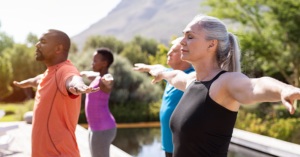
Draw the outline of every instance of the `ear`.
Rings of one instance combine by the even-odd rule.
[[[217,49],[218,41],[216,40],[212,40],[210,41],[209,42],[208,51],[215,51]]]
[[[62,45],[58,45],[57,47],[56,45],[55,52],[55,53],[60,54],[58,53],[63,53],[64,52],[63,47]]]
[[[107,67],[108,63],[106,60],[102,62],[103,66]]]

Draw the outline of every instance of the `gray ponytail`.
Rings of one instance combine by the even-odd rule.
[[[227,55],[222,62],[220,67],[225,70],[227,71],[234,72],[241,72],[240,63],[240,53],[239,44],[236,36],[230,32],[228,32],[229,40],[229,50]]]
[[[196,21],[200,26],[200,28],[204,33],[206,37],[205,37],[207,41],[213,40],[217,40],[218,42],[218,47],[216,53],[216,54],[218,65],[221,69],[231,72],[239,72],[241,71],[240,64],[240,51],[238,41],[236,36],[229,32],[227,30],[223,22],[218,19],[214,17],[203,15],[197,15],[194,19],[193,21]]]

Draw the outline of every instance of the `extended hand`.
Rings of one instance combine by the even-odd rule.
[[[290,113],[290,114],[294,114],[295,108],[294,110],[293,103],[296,100],[300,100],[300,89],[292,86],[288,86],[288,87],[283,89],[281,93],[281,98],[283,105],[287,108]]]
[[[160,81],[164,79],[162,78],[161,74],[164,73],[160,70],[152,70],[148,73],[151,74],[154,78],[151,82],[152,84],[156,84],[155,83]]]
[[[87,71],[81,71],[80,74],[81,76],[88,77],[95,77],[99,76],[100,73],[99,72]]]
[[[80,84],[75,85],[74,87],[70,87],[68,91],[75,95],[78,95],[84,93],[90,93],[99,91],[100,88],[98,87],[99,88],[88,87],[87,85],[79,83]]]
[[[31,83],[29,81],[25,80],[20,82],[14,81],[13,80],[13,84],[18,87],[23,88],[27,88],[32,87]]]
[[[87,71],[81,71],[80,73],[80,77],[81,76],[87,77],[89,72]]]
[[[101,79],[101,80],[103,83],[104,84],[109,87],[112,83],[114,79],[112,75],[110,74],[105,74]]]
[[[152,65],[148,65],[141,63],[137,63],[133,65],[136,66],[132,69],[135,71],[148,72],[151,70],[150,66]]]

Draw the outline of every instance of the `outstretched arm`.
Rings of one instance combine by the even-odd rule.
[[[97,76],[100,76],[100,73],[99,72],[87,71],[83,71],[79,73],[81,74],[80,75],[83,77],[87,77],[89,80],[93,81]]]
[[[290,85],[288,85],[277,80],[269,77],[265,77],[254,79],[250,79],[244,75],[239,73],[235,73],[234,76],[228,79],[227,88],[231,96],[237,101],[241,103],[246,105],[251,104],[258,102],[275,102],[281,100],[283,104],[289,111],[292,115],[294,113],[294,109],[293,104],[294,100],[300,100],[300,89]]]
[[[149,73],[155,78],[152,80],[152,84],[153,84],[160,81],[164,79],[173,86],[178,89],[182,91],[185,91],[187,84],[192,80],[196,78],[195,72],[193,72],[189,74],[187,74],[180,70],[166,71],[159,71],[151,70]]]
[[[105,74],[101,79],[100,83],[99,84],[100,90],[106,93],[110,93],[112,89],[114,81],[113,76],[110,74]]]
[[[148,65],[141,63],[137,63],[133,65],[136,66],[132,69],[135,71],[148,72],[152,70],[163,71],[163,70],[165,67],[161,65],[157,64],[158,65]]]
[[[68,78],[65,84],[65,86],[68,92],[73,93],[71,94],[78,95],[84,93],[90,93],[98,91],[100,89],[99,87],[97,88],[88,87],[84,82],[82,77],[78,76],[72,76]]]
[[[43,74],[41,74],[37,76],[36,77],[21,81],[21,82],[14,81],[13,84],[21,88],[26,88],[33,87],[37,88],[38,84],[39,85],[41,77],[42,79]]]

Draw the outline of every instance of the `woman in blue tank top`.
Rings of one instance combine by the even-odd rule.
[[[188,157],[226,156],[237,114],[240,104],[249,105],[258,102],[270,102],[281,101],[291,114],[294,114],[293,101],[300,98],[300,89],[283,83],[272,78],[266,77],[251,79],[240,72],[240,51],[236,36],[227,31],[226,27],[219,19],[208,16],[198,15],[186,27],[183,32],[184,37],[181,41],[181,50],[182,54],[181,59],[191,63],[197,73],[186,74],[180,71],[161,72],[149,71],[155,77],[152,83],[165,79],[176,88],[185,91],[171,117],[170,123],[170,127],[172,131],[174,148],[173,157]]]

